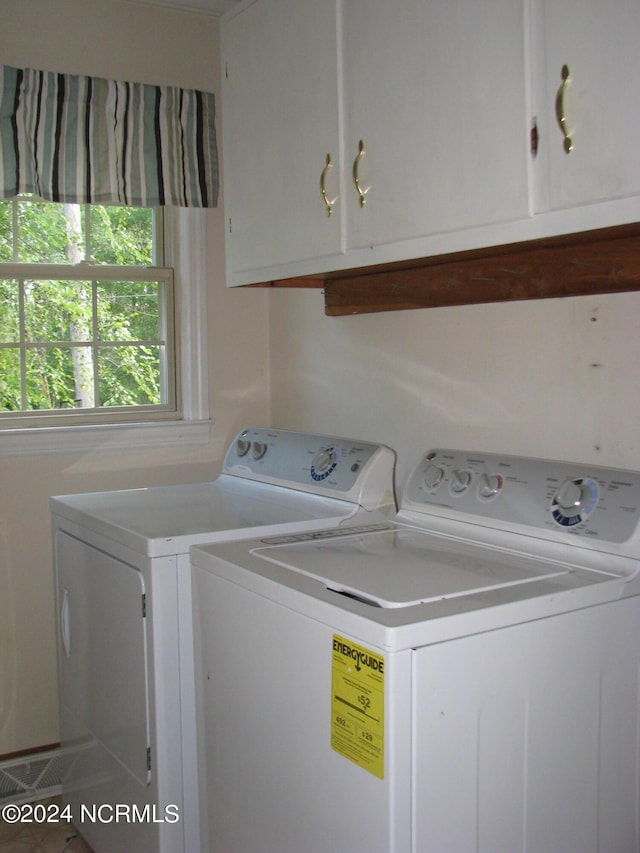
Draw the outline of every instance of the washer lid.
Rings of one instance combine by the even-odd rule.
[[[283,537],[270,540],[273,544],[251,550],[255,556],[318,580],[328,588],[382,608],[398,608],[501,589],[569,575],[583,570],[564,563],[537,559],[520,554],[446,538],[413,528],[383,525],[354,530],[328,531],[322,533]]]

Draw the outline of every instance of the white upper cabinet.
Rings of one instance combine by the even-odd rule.
[[[247,0],[222,21],[223,85],[223,181],[227,236],[227,284],[237,285],[406,260],[640,221],[640,0],[273,0]],[[534,124],[539,138],[537,157],[531,156]]]
[[[511,221],[528,216],[527,151],[528,119],[525,94],[525,34],[522,3],[505,0],[429,2],[414,0],[254,0],[223,20],[223,169],[227,240],[227,283],[240,284],[404,258],[445,250],[425,243],[432,235],[453,234],[470,227]],[[363,206],[354,185],[353,163],[359,151],[356,176],[365,195]]]
[[[352,164],[362,140],[364,151],[357,166],[362,189],[368,189],[362,209],[353,186],[349,194],[347,248],[381,246],[435,234],[522,218],[528,215],[527,155],[528,137],[525,72],[525,33],[522,3],[505,0],[427,2],[418,0],[344,0],[343,86],[344,90],[345,159]]]
[[[337,18],[335,0],[258,0],[222,22],[222,87],[223,171],[228,285],[262,280],[263,269],[291,264],[301,258],[314,259],[341,252],[340,208],[337,204],[328,217],[320,194],[320,180],[328,154],[332,164],[324,176],[328,202],[340,195],[338,187],[341,173],[338,98]]]
[[[534,7],[538,48],[533,81],[536,98],[533,106],[541,122],[540,164],[536,163],[538,198],[535,210],[561,210],[599,202],[622,199],[640,194],[640,1],[634,0],[535,0]],[[610,223],[606,212],[602,225],[615,224],[615,212]]]

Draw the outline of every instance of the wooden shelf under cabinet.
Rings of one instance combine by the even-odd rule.
[[[325,315],[338,316],[389,311],[470,304],[577,296],[640,290],[640,222],[617,227],[409,261],[254,284],[249,287],[324,288]]]

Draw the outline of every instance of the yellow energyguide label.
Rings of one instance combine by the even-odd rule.
[[[375,652],[338,635],[333,635],[332,662],[331,745],[334,750],[379,778],[384,779],[384,657]]]

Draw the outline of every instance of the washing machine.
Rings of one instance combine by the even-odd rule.
[[[639,852],[640,682],[640,472],[484,453],[438,449],[423,455],[409,478],[395,519],[348,528],[271,536],[192,549],[197,701],[204,849],[213,853],[515,853],[635,853]]]
[[[229,446],[221,475],[213,482],[100,493],[60,496],[51,499],[58,612],[58,653],[61,739],[66,765],[62,794],[77,827],[97,853],[150,851],[194,853],[200,849],[198,806],[191,592],[189,549],[192,544],[243,538],[265,533],[317,530],[393,515],[396,510],[393,485],[395,454],[385,446],[355,440],[272,429],[252,428],[243,430]]]

